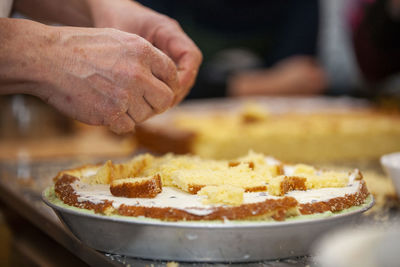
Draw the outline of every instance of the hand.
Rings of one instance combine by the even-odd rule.
[[[239,73],[230,78],[228,82],[228,93],[233,96],[256,95],[262,95],[311,94],[321,93],[326,88],[327,82],[324,72],[312,58],[304,56],[294,56],[283,60],[269,69]]]
[[[162,112],[172,106],[179,85],[176,66],[170,58],[139,36],[111,29],[76,28],[64,27],[51,27],[28,21],[21,20],[20,24],[13,21],[10,33],[16,33],[4,39],[4,53],[0,53],[0,57],[8,62],[3,69],[1,64],[0,69],[3,74],[3,82],[9,81],[17,84],[28,84],[26,80],[30,81],[35,86],[24,86],[22,93],[29,93],[40,97],[64,113],[87,124],[105,125],[115,132],[120,133],[132,131],[136,123],[141,122],[155,114]],[[14,82],[20,75],[20,82]]]
[[[176,64],[178,71],[179,88],[176,94],[175,104],[179,103],[187,94],[194,83],[200,65],[202,60],[202,55],[200,51],[190,38],[185,34],[177,22],[168,17],[153,11],[139,4],[129,0],[116,0],[112,1],[106,0],[88,0],[92,12],[93,22],[95,27],[109,27],[137,34],[143,37],[170,57]]]

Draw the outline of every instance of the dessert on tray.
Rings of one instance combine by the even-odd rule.
[[[350,172],[340,172],[321,170],[305,164],[286,164],[274,158],[250,151],[247,155],[230,160],[218,160],[204,159],[197,156],[168,154],[158,157],[147,154],[139,155],[124,163],[113,163],[109,161],[102,165],[93,165],[60,172],[54,179],[53,201],[59,201],[65,205],[95,212],[107,216],[119,215],[150,218],[168,221],[181,221],[272,220],[281,221],[290,218],[300,218],[304,215],[317,214],[331,215],[372,201],[361,172],[356,169]]]
[[[320,111],[314,110],[307,112],[270,112],[267,105],[253,104],[241,104],[236,110],[227,108],[222,110],[211,107],[201,112],[188,108],[169,112],[163,117],[152,119],[137,128],[136,137],[139,145],[151,151],[161,153],[171,152],[180,154],[191,153],[205,158],[222,159],[231,159],[245,154],[249,149],[277,157],[284,161],[319,162],[324,162],[366,159],[377,159],[384,154],[400,150],[400,116],[396,114],[389,114],[368,108],[358,109],[336,109]]]

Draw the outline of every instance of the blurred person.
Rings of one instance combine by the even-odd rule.
[[[327,86],[327,81],[325,73],[317,61],[317,60],[309,56],[292,56],[278,62],[272,67],[268,69],[263,69],[245,72],[240,72],[232,76],[228,81],[228,94],[232,96],[261,95],[308,95],[325,93],[324,92]]]
[[[66,2],[59,0],[14,0],[14,9],[36,20],[60,23],[74,27],[51,26],[25,19],[0,18],[0,94],[29,94],[39,97],[65,114],[73,118],[89,124],[104,125],[117,133],[131,132],[136,124],[179,103],[185,96],[194,83],[202,57],[200,51],[175,20],[129,0],[70,0]],[[0,7],[3,17],[10,10],[10,1],[2,0]]]
[[[195,86],[189,94],[188,98],[198,98],[246,95],[291,94],[308,94],[321,93],[326,87],[325,75],[316,58],[319,17],[319,0],[291,1],[270,1],[254,0],[244,1],[240,0],[222,1],[206,0],[202,1],[178,0],[141,0],[140,2],[160,12],[167,14],[179,21],[185,31],[195,42],[203,52],[204,60]]]
[[[351,12],[351,23],[353,34],[353,42],[357,60],[364,79],[371,84],[375,84],[383,81],[393,75],[400,74],[400,0],[358,0],[354,2]]]

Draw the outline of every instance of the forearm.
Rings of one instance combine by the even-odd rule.
[[[72,26],[79,26],[86,27],[93,26],[92,18],[88,2],[87,0],[66,0],[68,1],[60,0],[14,0],[14,8],[18,11],[36,20],[59,23]]]
[[[149,14],[155,14],[155,12],[137,2],[130,0],[86,0],[92,19],[94,27],[107,28],[114,28],[139,35],[146,39],[149,37],[147,32],[142,32],[149,26],[147,21],[142,19]],[[150,21],[153,25],[156,21],[160,17],[153,17],[154,21]]]
[[[48,29],[45,25],[28,20],[0,18],[0,42],[1,46],[0,53],[0,94],[27,93],[33,93],[37,85],[42,79],[45,74],[45,68],[40,65],[44,63],[42,52],[47,50],[52,38],[57,38],[48,33]]]

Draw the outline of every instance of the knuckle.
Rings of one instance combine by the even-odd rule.
[[[175,98],[175,94],[169,90],[165,92],[162,97],[161,107],[162,111],[164,111],[170,107],[173,103]]]
[[[153,48],[150,43],[145,40],[146,39],[141,39],[141,40],[136,42],[137,44],[136,48],[138,51],[140,56],[141,55],[146,57],[149,56],[152,52]]]
[[[120,33],[120,31],[114,28],[103,28],[106,33],[112,35],[110,36],[119,35]]]
[[[128,34],[130,35],[126,37],[124,41],[124,45],[127,47],[127,51],[129,51],[138,57],[145,57],[149,55],[152,51],[152,46],[148,41],[141,37],[133,34]]]
[[[128,44],[134,44],[138,43],[139,38],[140,37],[135,34],[133,34],[122,32],[126,35],[124,35],[125,39],[124,37],[124,42]]]
[[[166,64],[167,70],[166,76],[169,80],[173,81],[177,79],[177,68],[175,64],[172,60],[168,59],[167,62],[167,66]]]
[[[145,72],[142,67],[138,66],[132,70],[130,74],[130,76],[133,82],[136,83],[141,83],[145,82],[146,78],[146,76]]]
[[[159,23],[163,24],[165,26],[169,26],[181,28],[179,22],[176,20],[172,18],[165,15],[161,15],[160,18]]]
[[[164,90],[158,93],[156,101],[153,104],[153,108],[156,113],[161,113],[168,109],[168,108],[172,106],[173,103],[175,98],[175,94],[171,91],[168,89]]]

